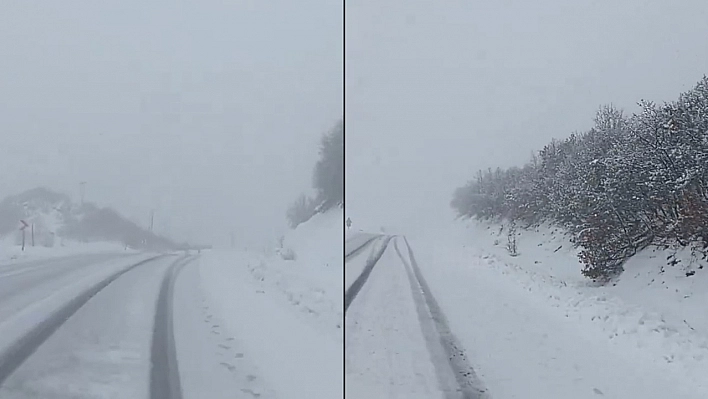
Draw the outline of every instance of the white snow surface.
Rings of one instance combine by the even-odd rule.
[[[344,252],[345,256],[349,256],[357,249],[361,247],[372,239],[377,237],[381,237],[381,234],[377,234],[355,233],[349,232],[345,235],[344,248]]]
[[[91,262],[59,277],[55,277],[36,286],[29,286],[4,301],[0,309],[0,313],[3,317],[0,321],[0,350],[4,350],[15,343],[16,341],[62,306],[96,283],[116,272],[142,260],[156,256],[152,254],[139,254],[134,256],[111,258],[100,261]],[[29,273],[36,274],[44,274],[50,272],[55,263],[47,263],[50,265],[39,268],[33,268],[25,274],[18,274],[13,272],[12,278],[18,279],[27,277]],[[78,263],[81,258],[77,258]]]
[[[467,221],[440,225],[407,235],[422,271],[449,321],[452,331],[458,336],[479,376],[495,399],[518,398],[707,398],[708,393],[708,323],[704,307],[708,294],[708,278],[697,260],[682,251],[675,256],[683,262],[674,267],[664,266],[669,252],[648,249],[627,262],[625,272],[615,286],[597,287],[580,274],[581,266],[571,245],[559,229],[547,226],[531,231],[520,230],[517,238],[519,256],[510,256],[505,247],[507,240],[506,229],[499,235],[500,225]],[[696,270],[695,276],[686,277],[685,269]]]
[[[174,308],[180,310],[174,314],[175,342],[178,352],[178,362],[183,398],[188,399],[192,398],[227,399],[253,398],[272,399],[276,397],[263,377],[243,341],[224,321],[210,302],[202,280],[202,266],[200,257],[184,267],[175,284],[175,297]],[[237,286],[233,289],[242,289],[245,287]]]
[[[346,262],[344,266],[344,287],[346,291],[352,284],[361,274],[369,262],[373,261],[374,257],[380,252],[387,240],[385,236],[382,236],[374,239],[356,253],[351,256]],[[361,245],[371,239],[371,235],[365,235],[364,239],[358,240],[357,246]]]
[[[201,279],[207,300],[214,312],[243,347],[243,355],[249,358],[262,374],[262,379],[278,398],[342,398],[343,348],[343,291],[342,238],[344,225],[342,210],[336,209],[314,217],[285,236],[284,249],[295,253],[295,260],[284,260],[278,251],[259,253],[236,250],[215,250],[203,252],[200,269]]]
[[[38,348],[36,352],[13,373],[0,389],[0,398],[142,398],[149,392],[150,362],[150,348],[154,315],[154,307],[162,278],[168,264],[174,261],[175,257],[167,257],[130,271],[105,288],[84,305]]]
[[[13,237],[9,236],[0,240],[0,265],[14,264],[27,261],[56,258],[84,254],[111,253],[138,253],[138,251],[131,249],[127,249],[119,243],[107,242],[99,242],[83,243],[69,240],[65,240],[62,245],[58,242],[54,247],[32,246],[28,241],[23,252],[21,245],[16,245]]]
[[[343,262],[342,257],[343,249],[342,236],[344,227],[341,209],[334,209],[324,214],[318,214],[307,222],[288,232],[284,241],[284,248],[295,253],[296,260],[284,260],[277,252],[263,254],[258,261],[250,262],[247,266],[251,273],[253,279],[270,288],[292,307],[302,319],[323,331],[323,333],[341,337],[343,298],[342,280],[343,276]]]
[[[354,399],[377,398],[440,398],[444,397],[439,387],[435,369],[427,349],[426,340],[420,326],[413,296],[403,263],[396,253],[392,241],[374,268],[366,283],[348,309],[345,326],[345,363],[346,397]],[[366,255],[358,255],[365,259]]]

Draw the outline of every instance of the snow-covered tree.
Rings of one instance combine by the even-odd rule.
[[[553,140],[541,150],[523,167],[480,171],[476,177],[454,193],[451,205],[460,216],[493,219],[505,218],[514,221],[523,221],[528,227],[548,220],[572,233],[575,244],[581,247],[580,258],[586,264],[582,273],[591,278],[604,279],[622,272],[622,264],[639,250],[651,244],[689,246],[708,254],[708,78],[704,77],[693,89],[680,95],[679,100],[659,106],[650,102],[640,101],[641,112],[628,118],[618,109],[611,105],[601,107],[596,115],[594,127],[586,132],[573,134],[562,140]]]
[[[344,127],[343,122],[341,119],[331,131],[322,137],[320,149],[320,158],[315,166],[313,176],[313,186],[317,190],[320,203],[319,211],[325,211],[332,207],[343,204],[344,192]]]

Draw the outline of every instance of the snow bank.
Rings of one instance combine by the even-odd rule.
[[[248,357],[263,374],[263,383],[277,392],[277,397],[298,399],[313,398],[339,398],[342,392],[343,350],[341,327],[332,326],[334,315],[327,312],[335,305],[328,304],[338,291],[342,298],[341,277],[338,285],[329,285],[321,289],[314,285],[320,280],[305,273],[328,267],[321,264],[304,265],[299,262],[287,262],[274,256],[264,259],[262,254],[243,251],[226,251],[215,250],[204,252],[200,260],[200,274],[206,297],[221,320],[244,348],[240,355]]]
[[[200,275],[206,295],[228,328],[249,351],[244,356],[252,356],[254,362],[264,375],[264,382],[278,393],[278,397],[297,398],[341,398],[343,365],[343,258],[343,214],[340,208],[316,216],[287,233],[282,242],[282,248],[265,252],[211,250],[204,251],[200,261]]]
[[[318,214],[285,235],[282,248],[263,252],[248,252],[250,261],[243,265],[250,273],[253,280],[257,281],[264,290],[276,293],[282,302],[286,304],[299,318],[331,336],[341,338],[342,331],[343,309],[343,248],[342,236],[344,227],[342,210],[338,208],[322,214]]]
[[[342,233],[344,227],[342,209],[336,209],[323,214],[319,214],[286,234],[283,245],[284,249],[294,252],[295,260],[285,260],[279,255],[280,251],[262,256],[258,261],[250,264],[249,269],[253,277],[265,285],[276,289],[289,304],[309,323],[313,323],[328,333],[341,336],[343,297],[342,281],[343,277],[343,250]]]
[[[481,258],[484,265],[506,280],[510,280],[527,292],[529,300],[537,300],[579,326],[588,339],[601,340],[613,346],[617,351],[655,365],[677,379],[702,389],[708,389],[708,318],[704,307],[708,300],[708,271],[704,271],[700,262],[685,251],[677,252],[648,249],[633,257],[626,265],[626,271],[613,286],[598,287],[579,273],[582,267],[576,256],[577,252],[560,229],[549,226],[543,226],[533,230],[518,230],[517,237],[518,255],[512,256],[507,249],[507,228],[497,224],[466,221],[450,228],[445,235],[459,249],[461,257]],[[680,262],[675,266],[667,266],[667,257]],[[435,234],[438,242],[442,232],[438,230]]]

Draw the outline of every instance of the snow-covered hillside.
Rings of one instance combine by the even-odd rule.
[[[508,240],[507,235],[509,229],[497,224],[468,221],[466,223],[471,245],[478,245],[508,265],[516,265],[533,274],[547,276],[563,286],[570,285],[593,292],[603,292],[620,297],[629,303],[650,306],[670,318],[674,317],[708,333],[708,317],[704,316],[701,305],[708,302],[708,270],[704,270],[708,262],[684,248],[676,250],[651,247],[640,252],[629,260],[625,265],[625,271],[618,279],[608,286],[597,286],[580,274],[581,264],[577,257],[577,251],[560,229],[547,225],[531,230],[517,230],[517,255],[512,257],[507,247]]]
[[[168,239],[153,234],[125,218],[111,208],[100,208],[91,203],[74,204],[68,196],[40,187],[15,195],[6,197],[0,204],[0,237],[3,246],[22,246],[23,234],[19,229],[23,221],[28,224],[23,236],[26,246],[52,248],[74,245],[78,242],[85,243],[109,242],[134,248],[163,249],[175,248],[179,246]]]

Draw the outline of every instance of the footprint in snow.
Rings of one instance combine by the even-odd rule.
[[[248,393],[254,397],[257,398],[261,396],[261,394],[257,393],[252,390],[248,389],[241,389],[242,392],[247,393]]]
[[[230,371],[233,372],[236,368],[236,367],[230,364],[225,362],[221,362],[220,364],[225,367]]]

